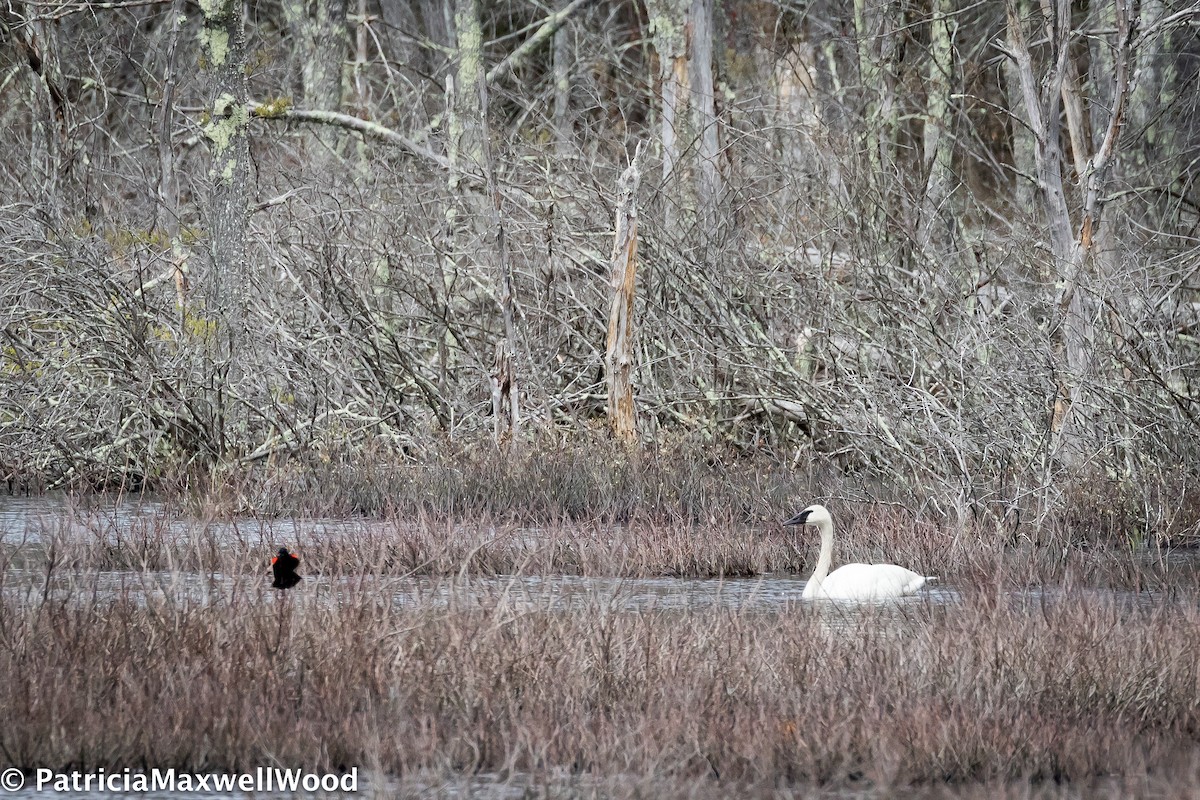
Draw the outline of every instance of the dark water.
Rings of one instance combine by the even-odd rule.
[[[809,603],[801,598],[805,581],[795,575],[765,575],[754,578],[722,579],[656,578],[623,578],[563,575],[544,576],[526,575],[470,576],[461,578],[420,576],[330,580],[311,574],[290,597],[332,597],[363,590],[365,581],[374,595],[389,594],[397,606],[472,608],[508,607],[515,611],[541,611],[560,612],[598,610],[626,613],[650,611],[694,612],[722,608],[740,612],[771,612]],[[47,587],[44,569],[11,567],[6,572],[2,589],[7,597],[41,598],[44,593],[59,598],[75,594],[104,598],[141,598],[168,597],[203,602],[220,600],[245,583],[217,572],[205,574],[164,571],[105,571],[53,576]],[[948,602],[958,598],[953,590],[942,588],[894,602],[901,605]]]
[[[364,533],[373,527],[387,533],[389,524],[358,519],[244,519],[233,521],[210,521],[171,516],[159,503],[129,500],[83,509],[64,497],[45,498],[6,498],[0,501],[0,546],[9,549],[8,567],[3,577],[4,594],[32,596],[70,594],[86,588],[88,596],[152,597],[165,595],[202,601],[217,599],[234,589],[240,579],[216,572],[202,573],[165,569],[59,572],[46,584],[46,548],[54,540],[98,541],[110,545],[146,537],[181,543],[196,541],[256,545],[273,549],[275,542],[309,542]],[[775,611],[800,603],[805,580],[790,573],[749,578],[725,579],[649,577],[645,578],[563,575],[518,575],[443,577],[373,577],[373,591],[389,593],[398,605],[493,606],[501,602],[518,610],[572,611],[599,608],[621,612],[653,610],[686,612],[724,608],[740,611]],[[333,579],[309,573],[299,591],[309,595],[334,596],[362,585],[359,579]],[[942,586],[900,603],[948,602],[958,598],[952,589]],[[538,547],[538,530],[529,530],[510,537],[519,546]]]
[[[134,498],[90,499],[85,506],[65,495],[34,498],[0,497],[0,586],[7,597],[65,596],[85,590],[88,597],[169,598],[206,602],[218,600],[244,585],[246,577],[166,568],[69,571],[60,569],[47,580],[46,560],[51,541],[68,541],[135,545],[141,539],[170,542],[173,546],[200,543],[218,546],[249,545],[272,551],[279,542],[315,543],[323,540],[395,532],[395,523],[357,519],[249,518],[213,521],[171,514],[161,503]],[[627,613],[655,610],[685,613],[721,609],[742,612],[775,612],[811,603],[802,599],[806,578],[792,574],[769,574],[748,578],[619,577],[564,575],[369,576],[363,579],[334,578],[308,573],[297,593],[326,599],[362,589],[364,580],[371,581],[372,592],[389,594],[398,606],[493,607],[501,603],[516,610],[573,611],[596,609]],[[962,598],[955,584],[939,581],[915,596],[888,602],[890,606],[953,605]],[[1050,587],[1009,592],[1012,600],[1019,603],[1052,603],[1061,593]],[[1094,591],[1124,605],[1143,605],[1159,599],[1153,592]],[[507,538],[518,547],[537,548],[542,540],[537,529],[527,529]],[[1196,562],[1195,552],[1165,553],[1155,551],[1146,558]]]
[[[92,499],[82,503],[66,495],[52,495],[44,497],[0,497],[0,541],[10,545],[18,544],[39,545],[57,536],[87,540],[98,539],[111,542],[150,535],[159,535],[175,539],[190,537],[212,537],[219,541],[261,543],[311,541],[364,532],[373,528],[383,531],[390,529],[386,523],[352,518],[342,519],[320,518],[245,518],[234,520],[205,520],[172,514],[160,502],[134,498],[115,498],[107,503]]]

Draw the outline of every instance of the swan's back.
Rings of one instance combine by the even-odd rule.
[[[931,579],[907,569],[894,564],[877,564],[873,565],[854,563],[842,566],[828,575],[819,584],[810,580],[803,593],[803,597],[839,600],[879,600],[914,595]]]

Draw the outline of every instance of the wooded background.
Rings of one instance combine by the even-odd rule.
[[[795,460],[817,457],[846,475],[868,475],[947,507],[1030,496],[1047,508],[1090,480],[1131,487],[1149,505],[1197,478],[1200,402],[1200,185],[1200,3],[922,0],[829,2],[372,0],[13,2],[0,10],[0,315],[0,469],[52,485],[150,478],[179,467],[276,462],[283,456],[421,459],[451,440],[512,443],[615,435],[636,445],[673,440]]]

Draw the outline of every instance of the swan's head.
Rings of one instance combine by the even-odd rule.
[[[818,504],[814,504],[809,506],[794,516],[781,523],[786,526],[831,524],[831,516],[826,508]]]

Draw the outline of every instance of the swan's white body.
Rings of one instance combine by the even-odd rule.
[[[787,521],[784,525],[812,525],[818,528],[821,536],[821,546],[816,569],[805,586],[802,596],[807,599],[818,599],[860,601],[876,601],[913,595],[935,577],[925,576],[894,564],[847,564],[830,573],[833,543],[833,528],[830,513],[821,505],[812,505]]]

